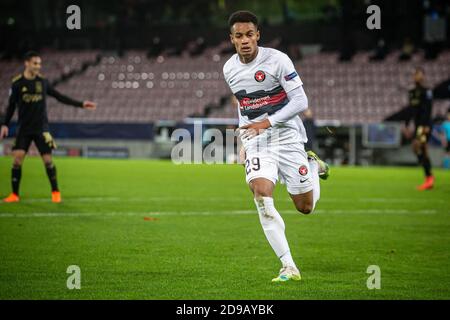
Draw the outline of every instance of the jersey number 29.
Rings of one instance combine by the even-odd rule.
[[[252,170],[256,171],[260,170],[260,161],[259,157],[255,157],[251,159],[251,162],[248,158],[245,163],[246,171],[247,176]]]

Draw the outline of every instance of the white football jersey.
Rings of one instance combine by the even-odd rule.
[[[241,62],[237,54],[234,54],[225,64],[223,68],[224,77],[232,92],[237,99],[238,103],[239,126],[261,121],[280,110],[289,102],[287,95],[288,92],[303,85],[303,84],[290,58],[285,54],[275,49],[270,48],[258,47],[258,54],[254,60],[246,64]],[[280,125],[267,129],[264,135],[266,135],[265,139],[271,136],[277,137],[275,142],[279,144],[307,142],[306,132],[300,117],[297,116]]]

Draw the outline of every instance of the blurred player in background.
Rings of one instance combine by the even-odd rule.
[[[274,205],[273,191],[278,178],[286,184],[289,193],[298,211],[307,214],[312,213],[320,195],[319,175],[326,180],[329,173],[328,165],[322,161],[312,152],[305,153],[304,144],[307,140],[306,132],[299,115],[308,108],[308,102],[301,81],[290,58],[285,54],[277,50],[258,46],[259,34],[257,16],[247,11],[237,11],[229,17],[230,39],[237,52],[225,64],[223,69],[225,79],[238,102],[240,134],[245,152],[245,162],[246,180],[254,196],[254,200],[263,230],[271,246],[283,265],[278,276],[271,281],[278,282],[301,279],[300,271],[293,260],[285,234],[285,224]]]
[[[442,125],[443,129],[443,144],[445,148],[445,153],[443,163],[443,167],[446,169],[450,169],[450,106],[447,112],[446,119]]]
[[[313,114],[311,109],[309,108],[303,112],[303,122],[306,132],[308,139],[304,146],[306,151],[314,150],[316,143],[316,127]]]
[[[61,202],[61,196],[57,182],[56,168],[52,160],[52,151],[56,146],[54,141],[49,131],[46,103],[46,97],[49,95],[57,99],[59,102],[76,107],[92,110],[96,109],[96,103],[89,101],[80,102],[63,95],[54,89],[49,83],[47,79],[40,74],[41,66],[41,58],[37,52],[28,52],[24,57],[25,68],[24,72],[13,79],[7,108],[5,118],[0,130],[0,139],[7,137],[9,133],[9,128],[10,122],[14,114],[16,107],[18,108],[18,119],[16,136],[13,148],[13,164],[11,177],[12,189],[12,193],[3,201],[7,202],[17,202],[20,200],[19,195],[19,189],[21,177],[21,167],[30,145],[34,141],[42,157],[51,186],[52,194],[52,201],[56,203]]]
[[[431,134],[432,122],[432,91],[424,86],[425,74],[423,68],[417,68],[414,73],[414,79],[415,87],[409,91],[409,102],[412,112],[412,116],[414,120],[415,130],[412,146],[414,152],[418,158],[419,164],[423,167],[425,175],[425,182],[416,188],[421,191],[433,188],[434,182],[434,177],[431,171],[431,163],[428,151],[428,140]]]

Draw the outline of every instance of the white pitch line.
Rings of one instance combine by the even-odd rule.
[[[0,218],[28,218],[51,217],[89,217],[93,216],[98,217],[127,216],[195,216],[240,215],[256,215],[256,210],[231,210],[229,211],[193,211],[179,212],[175,211],[159,212],[109,212],[105,213],[93,212],[66,212],[28,213],[0,213]],[[314,212],[313,215],[318,214],[343,214],[392,214],[423,215],[436,214],[437,210],[419,210],[415,211],[404,209],[399,210],[391,209],[380,210],[378,209],[373,209],[363,210],[359,209],[355,210],[323,210],[319,209]],[[302,215],[294,210],[286,210],[281,213],[282,215],[286,214],[291,215]]]
[[[361,198],[357,201],[364,202],[377,202],[398,203],[402,203],[421,202],[425,202],[429,203],[431,199],[415,198]],[[448,202],[448,201],[441,199],[433,199],[432,202],[437,203],[441,203]]]
[[[80,197],[76,198],[64,198],[63,201],[66,202],[110,202],[123,201],[125,202],[129,200],[127,199],[122,199],[118,197],[95,197],[91,198],[87,197]],[[46,203],[46,202],[50,203],[52,199],[48,198],[30,198],[26,199],[21,199],[20,203]]]
[[[139,197],[131,198],[109,197],[92,197],[64,198],[62,202],[120,202],[124,203],[131,202],[139,202],[158,201],[162,202],[166,201],[170,202],[177,201],[183,201],[188,200],[198,202],[215,202],[223,200],[223,198],[216,197],[200,198],[193,199],[192,197],[186,198],[166,196],[159,197]],[[365,198],[355,199],[335,198],[327,197],[320,200],[320,202],[333,203],[354,203],[355,201],[367,203],[367,202],[378,203],[409,203],[414,202],[421,203],[430,201],[429,199],[411,198]],[[29,198],[20,200],[23,203],[42,203],[51,202],[50,198]],[[227,201],[237,201],[241,202],[244,198],[226,197]],[[275,200],[279,202],[292,202],[291,198],[282,198]],[[442,199],[434,199],[433,203],[443,203],[447,201]]]

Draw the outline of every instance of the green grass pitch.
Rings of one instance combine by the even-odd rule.
[[[280,267],[278,260],[264,237],[249,190],[245,183],[243,168],[238,165],[174,165],[170,162],[138,160],[96,160],[56,158],[63,204],[50,203],[50,188],[40,159],[27,157],[23,169],[21,192],[22,202],[18,204],[0,204],[0,299],[450,299],[450,172],[435,169],[436,185],[433,191],[417,192],[414,187],[423,180],[421,168],[333,168],[330,180],[321,182],[322,196],[314,214],[307,216],[296,213],[283,185],[276,186],[275,202],[285,221],[292,254],[302,271],[302,282],[274,284],[270,281],[277,273]],[[10,191],[10,158],[0,158],[0,194],[5,197]],[[78,265],[81,269],[81,290],[69,290],[66,286],[68,265]],[[367,290],[368,265],[378,265],[381,270],[381,290]]]

